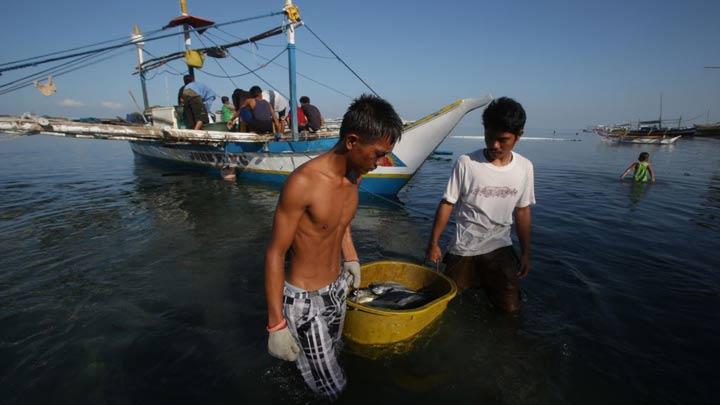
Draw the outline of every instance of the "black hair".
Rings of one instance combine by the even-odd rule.
[[[257,97],[257,96],[262,94],[262,90],[259,86],[255,85],[257,86],[252,86],[249,91],[251,97]]]
[[[186,85],[194,81],[194,77],[192,75],[188,74],[187,74],[183,76],[183,81],[185,85]]]
[[[644,161],[648,160],[650,156],[648,152],[643,152],[639,154],[638,159],[640,161]]]
[[[310,104],[310,100],[309,97],[305,96],[301,96],[299,100],[301,104],[306,103]]]
[[[226,96],[222,96],[221,99],[221,101],[223,104],[228,102],[229,100],[230,99]]]
[[[521,104],[511,98],[506,97],[502,97],[492,101],[488,106],[483,113],[483,123],[485,130],[505,132],[509,132],[518,136],[522,135],[522,133],[526,120],[526,114],[524,109]]]
[[[356,134],[363,143],[379,140],[387,137],[393,144],[399,141],[401,137],[403,126],[402,121],[390,103],[379,97],[373,95],[363,94],[352,102],[343,118],[339,133],[341,139],[344,139],[347,134],[352,133]]]
[[[232,101],[234,106],[236,110],[239,110],[240,106],[248,96],[248,92],[242,89],[235,89],[232,94]]]

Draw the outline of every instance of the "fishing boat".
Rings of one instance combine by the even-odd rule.
[[[681,135],[670,135],[663,133],[640,135],[629,135],[625,132],[611,132],[600,130],[594,131],[605,141],[609,143],[634,144],[651,144],[666,145],[673,144],[683,136]]]
[[[200,33],[215,26],[215,22],[188,14],[186,0],[181,0],[181,16],[172,19],[164,28],[182,27],[186,50],[144,60],[143,46],[147,40],[136,26],[130,40],[137,49],[138,61],[136,72],[140,78],[144,107],[142,115],[145,124],[80,122],[64,119],[51,119],[31,116],[13,117],[0,117],[0,131],[24,134],[46,134],[72,137],[130,141],[131,150],[137,155],[149,159],[222,174],[224,178],[236,176],[265,182],[282,183],[292,171],[304,163],[333,147],[339,140],[337,128],[326,128],[314,133],[298,132],[295,60],[295,31],[306,25],[300,18],[299,10],[292,0],[285,0],[283,10],[269,15],[285,15],[283,25],[244,40],[198,49],[191,49],[190,32]],[[149,107],[144,75],[149,71],[164,66],[167,62],[185,57],[190,75],[198,65],[189,61],[191,56],[225,57],[228,48],[258,41],[286,33],[289,77],[289,110],[292,124],[287,132],[280,134],[260,134],[249,132],[230,132],[225,125],[210,125],[200,130],[184,128],[181,111],[177,106]],[[460,99],[424,117],[405,125],[401,139],[395,146],[391,154],[379,162],[377,169],[363,176],[359,191],[383,195],[395,195],[412,177],[426,160],[467,113],[487,105],[493,98],[489,95],[479,98]]]
[[[720,122],[712,124],[696,124],[694,127],[696,131],[695,136],[699,137],[703,137],[720,136]]]

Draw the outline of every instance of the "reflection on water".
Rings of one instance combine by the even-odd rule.
[[[633,181],[629,181],[629,195],[631,203],[631,211],[634,211],[637,205],[645,196],[649,192],[652,187],[652,183]]]
[[[279,188],[240,180],[235,183],[149,164],[133,157],[126,143],[62,139],[37,136],[0,143],[0,369],[0,395],[4,403],[155,403],[308,402],[312,399],[292,365],[275,360],[266,353],[263,258]],[[495,312],[480,291],[469,291],[451,302],[443,317],[412,342],[410,350],[346,348],[342,356],[350,381],[343,403],[454,402],[525,403],[708,402],[718,375],[708,358],[719,351],[720,313],[711,309],[720,307],[720,263],[716,251],[720,241],[720,142],[709,140],[682,141],[672,148],[646,145],[609,146],[588,135],[579,142],[519,142],[518,151],[535,162],[537,201],[533,234],[534,268],[524,283],[523,311],[514,317]],[[451,160],[430,160],[393,201],[364,196],[353,224],[354,238],[363,261],[389,258],[422,262],[434,211],[452,166]],[[651,185],[617,181],[618,173],[643,150],[649,151],[660,182]],[[482,139],[449,139],[441,148],[457,155],[482,146]],[[441,239],[446,245],[453,231],[450,226]]]
[[[720,174],[715,174],[710,177],[710,182],[704,195],[704,199],[701,203],[698,212],[698,219],[696,219],[696,223],[701,226],[716,230],[720,230]]]

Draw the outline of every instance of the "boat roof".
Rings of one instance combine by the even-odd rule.
[[[202,34],[206,29],[202,29],[202,27],[208,27],[215,24],[213,21],[201,17],[186,15],[182,15],[172,19],[163,29],[174,27],[187,24],[191,26],[196,29],[198,33]]]

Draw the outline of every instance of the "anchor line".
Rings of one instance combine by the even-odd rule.
[[[305,28],[320,42],[348,69],[357,78],[374,94],[378,97],[380,97],[376,91],[363,79],[334,51],[306,24],[304,24]]]

